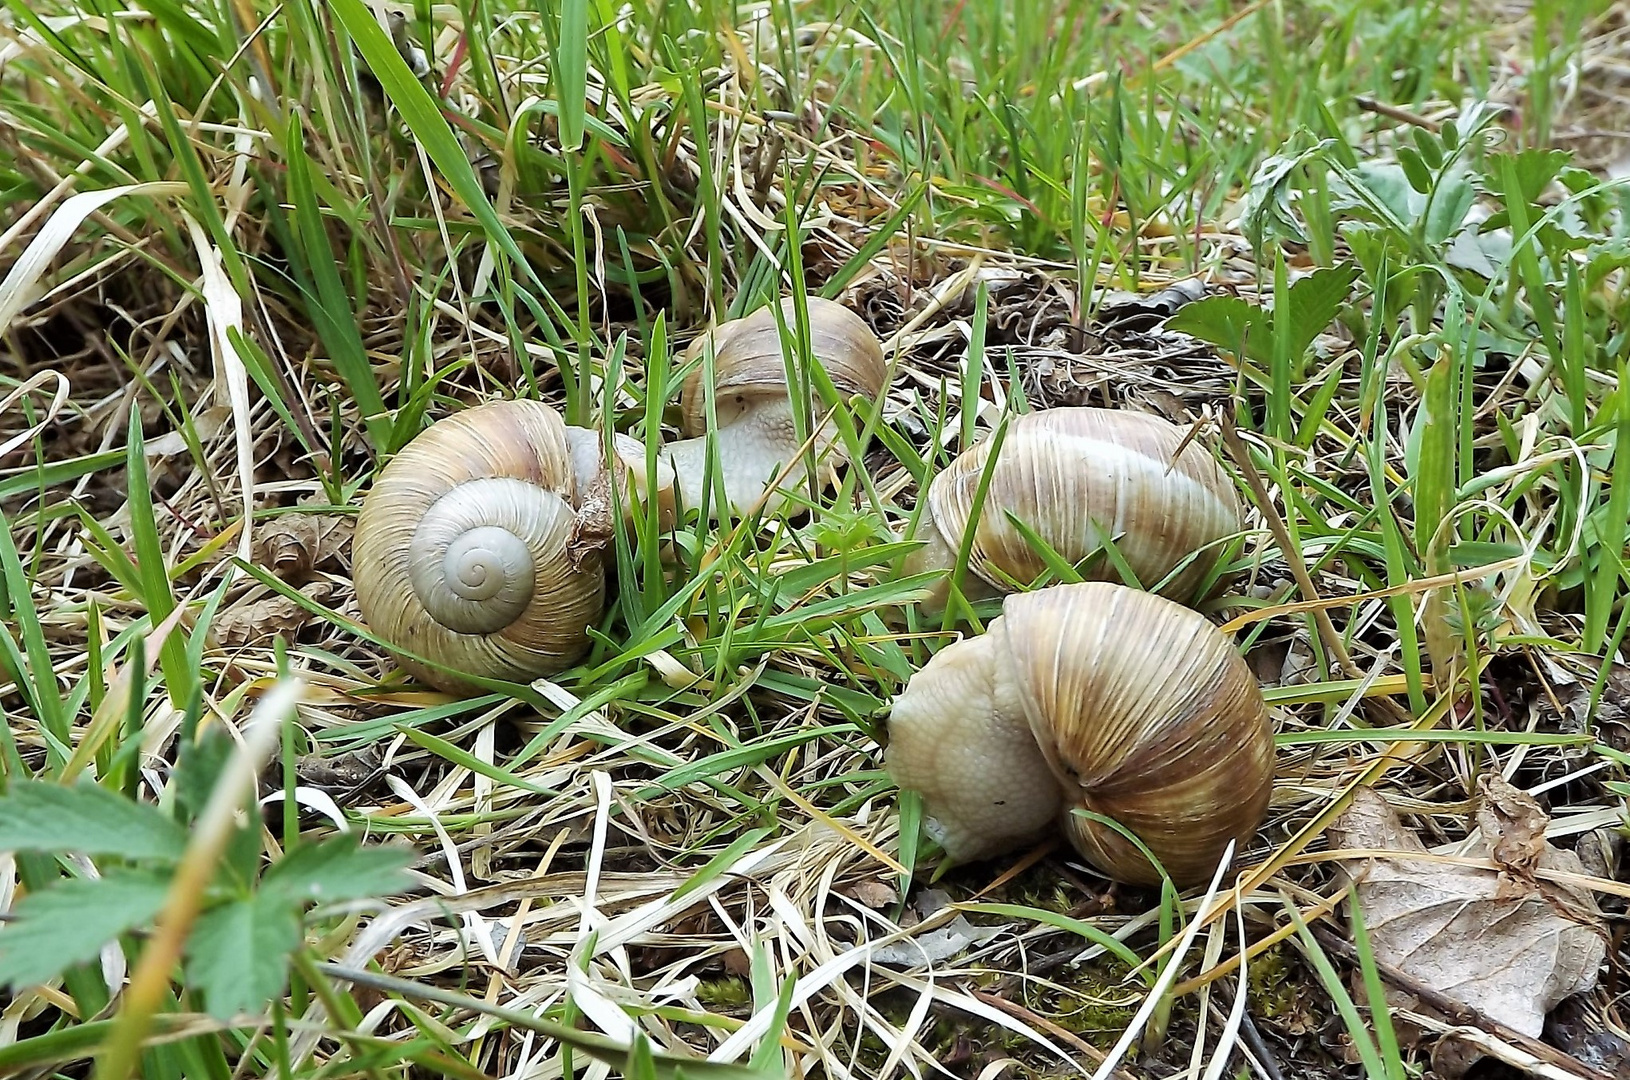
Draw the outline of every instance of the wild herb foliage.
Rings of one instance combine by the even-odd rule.
[[[891,3],[399,5],[395,22],[359,0],[93,5],[5,0],[0,28],[0,320],[8,454],[0,463],[4,772],[0,975],[13,987],[0,1066],[130,1071],[153,1077],[572,1073],[590,1053],[631,1077],[722,1072],[882,1077],[934,1066],[966,1031],[1037,1071],[1099,1067],[1069,1038],[1077,975],[1026,967],[1035,949],[1070,949],[1133,996],[1098,1049],[1139,1048],[1223,1070],[1253,1008],[1215,1029],[1206,1019],[1277,940],[1303,950],[1299,985],[1325,994],[1369,1077],[1401,1077],[1407,1064],[1384,1008],[1357,1005],[1307,925],[1327,916],[1339,891],[1320,865],[1297,862],[1359,782],[1406,791],[1440,836],[1464,832],[1457,804],[1489,766],[1552,784],[1562,832],[1623,828],[1626,748],[1598,718],[1630,620],[1624,561],[1630,485],[1617,458],[1630,418],[1626,372],[1624,187],[1557,147],[1570,73],[1613,29],[1611,4],[1562,2],[1491,20],[1460,5],[1333,0],[1302,4]],[[938,875],[960,906],[919,909],[935,852],[876,751],[890,699],[937,648],[995,613],[960,601],[931,623],[910,606],[923,581],[899,574],[920,486],[958,450],[1048,399],[1045,370],[1103,402],[1172,409],[1203,426],[1255,509],[1225,563],[1237,583],[1214,608],[1268,675],[1286,784],[1238,896],[1147,896],[1108,912],[1065,859]],[[257,544],[278,521],[349,521],[377,468],[434,419],[490,396],[541,396],[573,422],[661,442],[686,371],[679,352],[699,326],[805,290],[853,303],[889,342],[895,386],[875,407],[837,414],[855,460],[837,490],[750,521],[688,520],[666,536],[641,516],[614,537],[611,601],[585,662],[550,682],[449,701],[406,683],[356,616],[343,556],[313,550],[302,577],[284,573]],[[1194,276],[1218,288],[1143,337],[1113,337],[1098,319],[1122,289],[1147,294]],[[1000,930],[941,964],[873,962],[870,950],[920,944],[962,914]],[[245,717],[279,692],[299,699],[254,753]],[[262,801],[220,783],[234,752]],[[66,401],[41,401],[43,368],[72,383]],[[1046,550],[1044,584],[1086,572]],[[1358,933],[1368,1003],[1379,976]]]
[[[26,896],[13,909],[0,954],[0,978],[19,989],[54,979],[69,967],[94,961],[104,947],[123,935],[147,929],[164,904],[172,875],[186,847],[187,826],[195,824],[232,743],[219,728],[211,736],[185,746],[177,769],[176,818],[87,782],[69,787],[38,780],[17,782],[0,801],[5,817],[0,839],[6,850],[56,856],[85,855],[100,859],[99,876],[67,880]],[[400,871],[412,855],[401,849],[359,845],[355,834],[324,839],[290,853],[262,873],[254,831],[238,829],[211,898],[188,943],[187,974],[211,1014],[223,1020],[264,1009],[285,990],[289,954],[302,943],[300,920],[306,903],[333,903],[396,892],[407,883]]]

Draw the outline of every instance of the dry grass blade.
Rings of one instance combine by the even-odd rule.
[[[19,313],[38,300],[40,280],[63,247],[69,243],[86,218],[116,199],[134,195],[153,197],[180,196],[189,190],[184,183],[169,181],[154,181],[80,193],[69,197],[54,212],[0,281],[0,333],[5,332]]]

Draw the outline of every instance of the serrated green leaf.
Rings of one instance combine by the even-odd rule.
[[[185,823],[190,823],[203,811],[234,748],[234,741],[220,727],[209,727],[198,738],[185,741],[179,749],[177,766],[172,778],[176,804]]]
[[[1289,290],[1289,313],[1291,320],[1291,354],[1293,358],[1302,358],[1315,338],[1329,326],[1346,300],[1352,285],[1362,271],[1354,264],[1348,263],[1340,266],[1320,269],[1295,283]]]
[[[1213,296],[1185,306],[1167,321],[1166,328],[1186,334],[1264,365],[1271,359],[1271,333],[1266,310],[1239,298],[1228,296]]]
[[[402,889],[409,882],[404,872],[416,856],[411,850],[398,846],[380,846],[362,847],[354,835],[343,835],[321,842],[302,846],[268,870],[262,880],[260,892],[289,904],[311,901],[322,903],[389,895]]]
[[[150,923],[162,908],[169,885],[168,878],[155,873],[123,871],[96,878],[75,878],[25,896],[13,906],[10,920],[0,927],[0,984],[23,988],[53,979],[71,967],[94,960],[106,944],[122,934]]]
[[[207,728],[194,738],[187,738],[181,742],[177,768],[172,782],[175,788],[175,801],[183,824],[190,825],[207,805],[236,746],[235,741],[219,725]],[[232,833],[220,864],[220,875],[233,887],[245,892],[257,876],[261,861],[261,845],[258,830],[251,828],[236,828]]]
[[[1512,154],[1492,156],[1509,158],[1521,197],[1529,205],[1535,204],[1547,185],[1551,183],[1572,158],[1572,153],[1564,150],[1531,148]]]
[[[188,981],[203,994],[206,1011],[224,1021],[238,1014],[259,1012],[273,996],[280,994],[286,981],[290,953],[300,944],[300,922],[293,908],[281,897],[263,892],[216,908],[199,918],[187,945],[186,966]]]
[[[74,852],[91,856],[118,856],[130,859],[154,858],[173,861],[179,858],[187,842],[184,830],[155,807],[130,800],[89,782],[68,787],[41,781],[21,781],[0,798],[0,851]]]

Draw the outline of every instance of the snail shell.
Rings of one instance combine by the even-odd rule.
[[[1187,430],[1145,413],[1081,407],[1053,409],[1019,415],[1010,421],[994,464],[972,543],[965,593],[974,598],[999,595],[1036,580],[1048,567],[1009,515],[1023,522],[1067,561],[1076,566],[1101,549],[1106,533],[1143,587],[1187,604],[1216,565],[1221,541],[1243,530],[1242,509],[1230,478],[1200,443],[1184,443]],[[907,573],[953,568],[993,444],[988,438],[962,453],[931,482],[915,536],[928,542],[907,562]],[[1081,573],[1086,580],[1120,580],[1114,562],[1102,556]],[[1155,587],[1192,555],[1193,560],[1160,588]],[[929,608],[944,604],[943,594],[929,599]]]
[[[1157,885],[1159,875],[1137,848],[1115,830],[1072,812],[1079,808],[1113,819],[1142,839],[1180,887],[1210,878],[1231,840],[1241,849],[1261,825],[1271,794],[1274,758],[1271,724],[1260,687],[1232,642],[1199,613],[1160,596],[1113,583],[1087,581],[1008,596],[985,634],[946,646],[912,678],[891,709],[886,765],[900,787],[922,793],[932,835],[956,862],[994,857],[1031,843],[1056,823],[1079,854],[1109,878],[1137,885]]]
[[[804,476],[795,417],[781,335],[774,309],[765,305],[743,318],[722,324],[695,340],[685,354],[692,361],[711,343],[714,355],[713,432],[727,496],[734,510],[741,511],[764,495],[765,487],[786,469],[780,490],[793,489]],[[872,401],[888,386],[888,371],[879,340],[860,317],[839,303],[807,295],[810,355],[822,367],[842,400],[857,396]],[[686,507],[700,505],[709,425],[704,364],[696,363],[685,380],[681,400],[681,424],[686,440],[663,447],[664,456],[672,462]],[[828,483],[848,457],[835,425],[829,421],[817,436],[813,452],[821,463],[821,480]],[[825,411],[816,385],[811,380],[811,418],[818,420]],[[795,316],[794,299],[781,300],[782,317],[791,329]]]
[[[587,651],[589,626],[600,617],[606,581],[599,551],[612,527],[603,492],[592,491],[604,471],[592,433],[567,427],[553,409],[533,400],[489,402],[438,421],[410,442],[382,469],[359,515],[353,544],[356,596],[364,621],[386,642],[462,672],[518,682],[567,667]],[[402,666],[421,681],[451,692],[469,691],[472,684],[401,656]]]
[[[410,442],[381,472],[360,513],[353,543],[354,584],[364,621],[391,647],[447,666],[451,675],[399,655],[410,675],[454,694],[480,689],[459,674],[519,682],[566,669],[588,650],[588,628],[601,617],[606,585],[602,552],[613,530],[610,495],[612,483],[629,488],[624,513],[644,499],[664,526],[674,521],[677,497],[698,505],[709,439],[703,434],[662,447],[654,476],[648,476],[645,445],[627,435],[615,435],[609,462],[599,433],[565,424],[553,409],[535,401],[504,401],[478,406],[439,421]],[[765,495],[765,485],[799,450],[773,310],[766,309],[716,330],[716,442],[727,496],[738,509]],[[840,305],[812,297],[808,299],[814,359],[822,363],[840,394],[875,396],[887,382],[880,345],[862,321]],[[699,372],[688,379],[682,400],[688,432],[702,430],[706,411]]]

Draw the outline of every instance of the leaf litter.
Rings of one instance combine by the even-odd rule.
[[[1489,861],[1488,867],[1436,861],[1416,833],[1405,826],[1383,796],[1369,787],[1358,789],[1350,805],[1327,833],[1333,849],[1398,852],[1340,861],[1361,907],[1377,959],[1531,1037],[1541,1035],[1547,1013],[1564,999],[1593,989],[1607,952],[1606,929],[1600,909],[1588,891],[1538,876],[1542,870],[1584,875],[1584,869],[1576,853],[1549,844],[1544,833],[1549,819],[1535,799],[1494,773],[1485,773],[1478,781],[1477,833],[1453,848],[1460,857]]]

